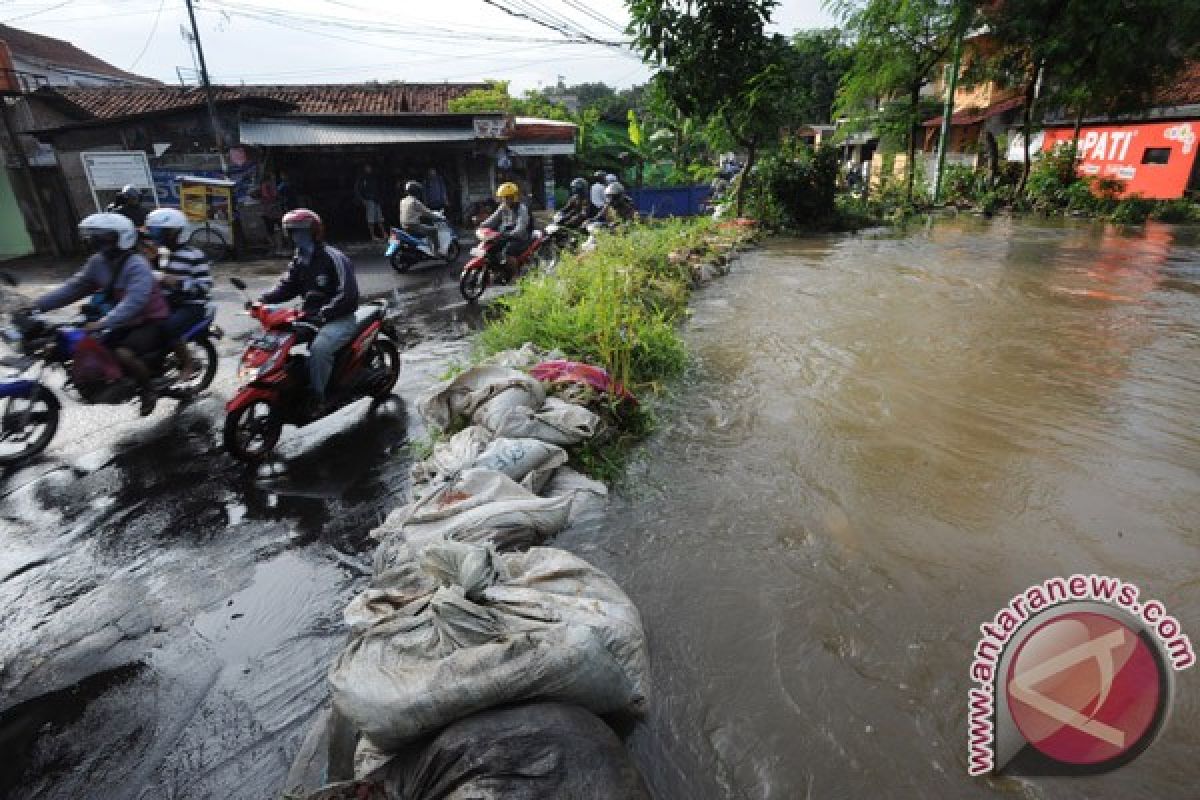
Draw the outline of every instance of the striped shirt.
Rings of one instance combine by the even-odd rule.
[[[169,300],[174,305],[206,302],[213,285],[213,281],[210,269],[211,263],[206,255],[199,249],[186,245],[171,252],[163,273],[169,277],[182,279],[182,285],[168,287]]]

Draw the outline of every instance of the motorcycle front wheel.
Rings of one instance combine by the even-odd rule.
[[[226,450],[237,459],[247,463],[256,464],[265,461],[273,452],[282,432],[282,422],[278,411],[273,404],[261,399],[240,408],[226,417],[223,439]]]
[[[399,378],[401,367],[399,350],[394,342],[381,336],[375,340],[369,352],[368,359],[369,368],[381,370],[383,375],[371,395],[374,400],[382,400],[387,398],[392,392]]]
[[[0,466],[9,466],[38,455],[46,449],[57,430],[62,406],[54,393],[44,386],[37,384],[29,398],[8,398],[0,402],[0,406],[3,410],[3,416],[0,420]]]
[[[483,294],[487,287],[486,276],[488,268],[484,267],[477,270],[464,270],[460,280],[460,292],[468,303],[475,303]]]

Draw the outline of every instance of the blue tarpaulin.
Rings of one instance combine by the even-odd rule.
[[[685,216],[696,216],[704,213],[704,203],[711,192],[711,187],[707,186],[632,189],[629,193],[640,215],[656,217]]]

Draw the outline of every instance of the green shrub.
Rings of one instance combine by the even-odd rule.
[[[1149,217],[1155,206],[1154,202],[1137,195],[1133,195],[1118,202],[1111,216],[1111,220],[1117,224],[1132,225],[1139,225],[1144,223]]]
[[[805,146],[784,147],[762,159],[751,187],[752,197],[750,207],[756,209],[762,221],[773,226],[808,229],[829,228],[835,221],[835,200],[839,170],[838,155],[833,148],[823,147],[814,152]]]
[[[1161,222],[1182,224],[1200,222],[1200,206],[1187,199],[1182,198],[1174,200],[1164,201],[1157,204],[1151,214],[1151,218]]]

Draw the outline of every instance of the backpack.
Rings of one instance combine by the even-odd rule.
[[[121,367],[110,349],[93,336],[85,336],[76,346],[73,354],[71,370],[72,381],[85,395],[89,388],[112,383],[120,379],[122,375]]]

